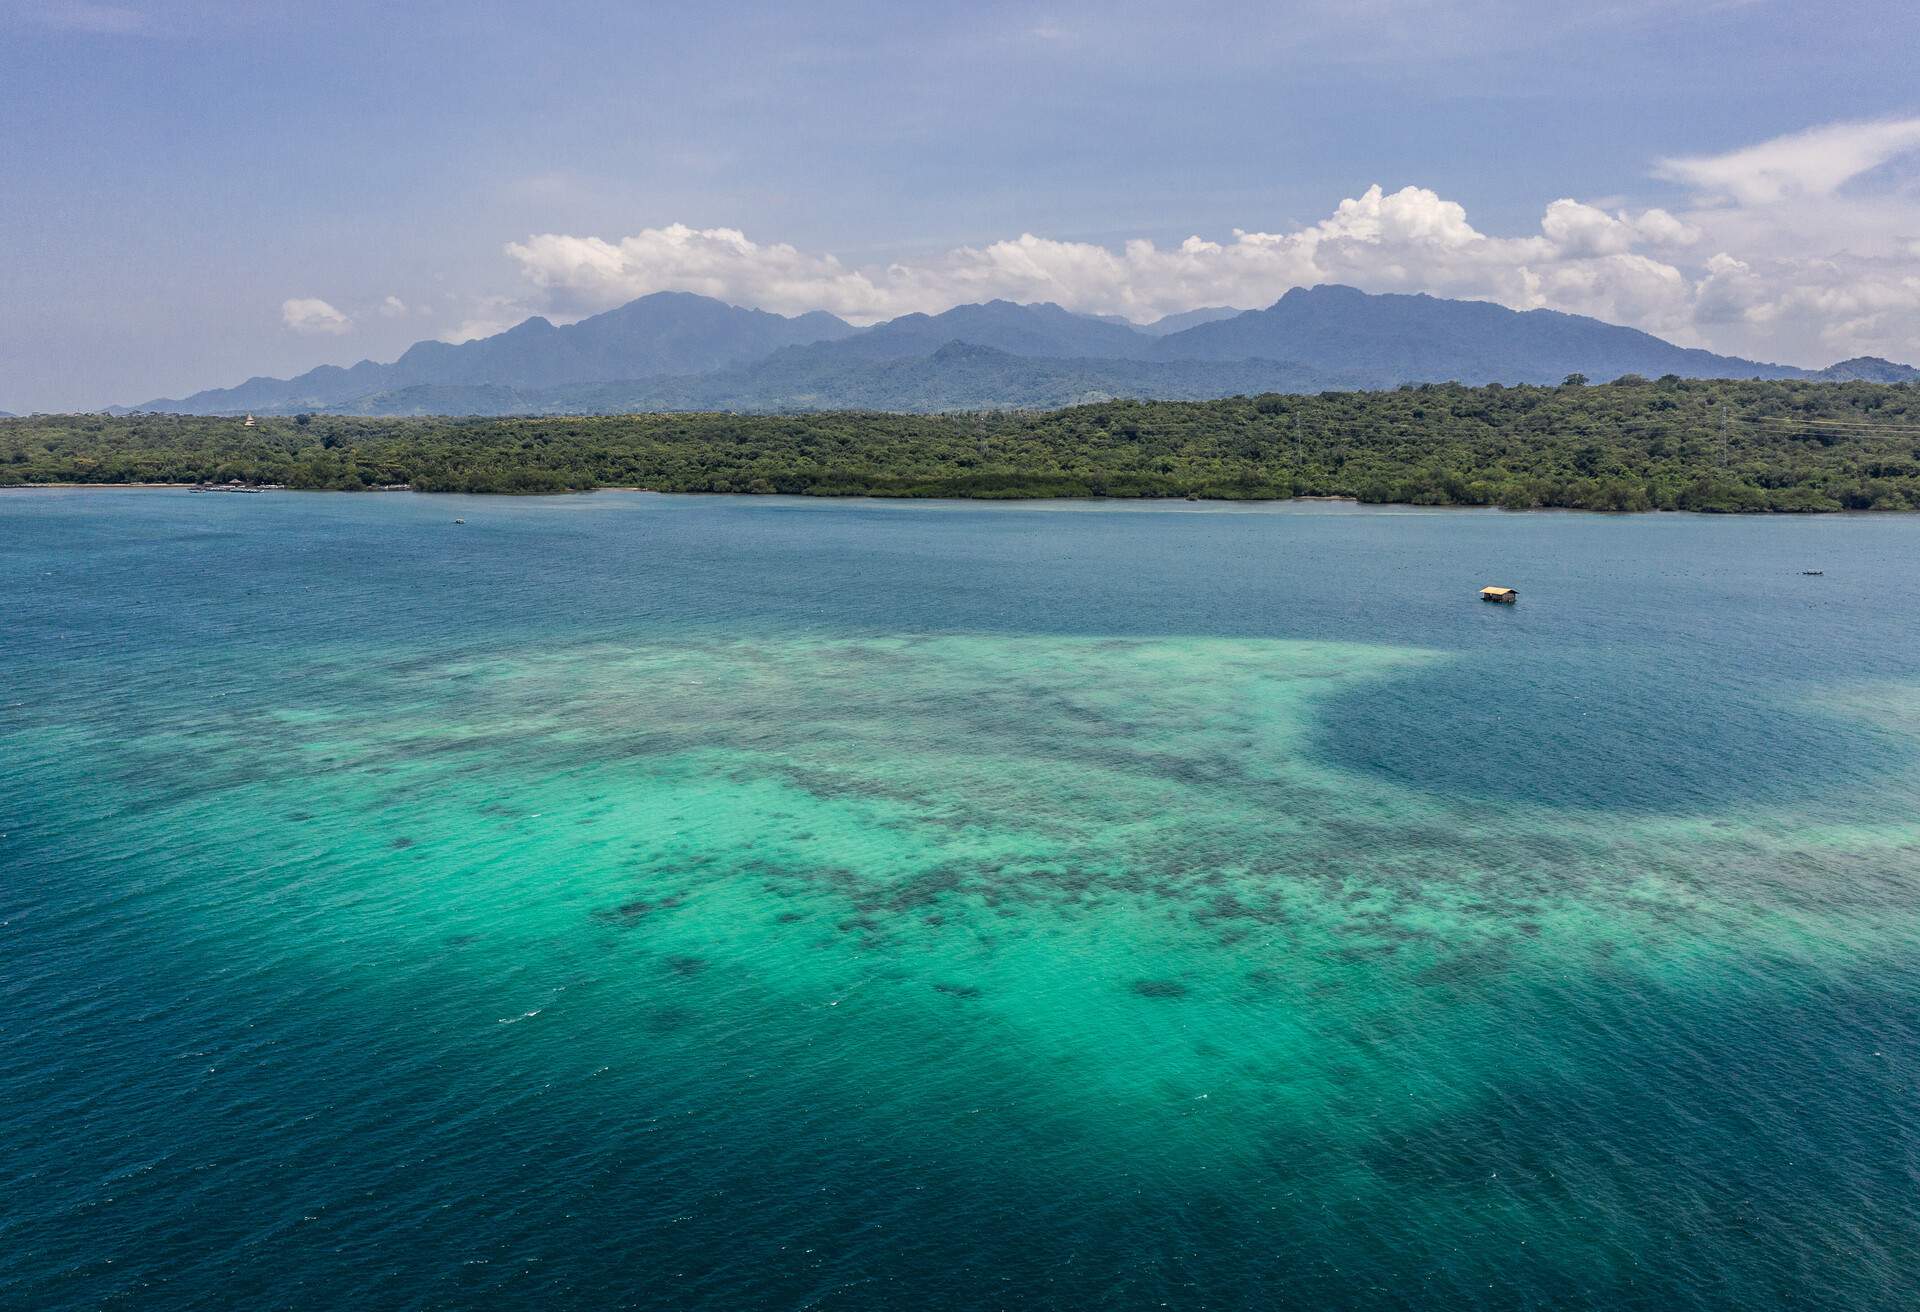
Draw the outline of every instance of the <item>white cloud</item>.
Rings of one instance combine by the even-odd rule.
[[[400,297],[393,295],[387,295],[378,307],[378,313],[384,318],[399,318],[404,317],[410,312],[407,304]]]
[[[1656,176],[1691,186],[1711,200],[1726,200],[1745,205],[1763,205],[1801,196],[1830,196],[1850,181],[1920,147],[1920,118],[1831,124],[1716,156],[1667,158],[1657,162]]]
[[[1318,224],[1288,232],[1235,231],[1226,242],[1193,237],[1171,247],[1138,238],[1119,248],[1026,235],[958,249],[924,262],[855,270],[828,254],[806,254],[787,244],[760,244],[736,229],[693,229],[684,225],[648,230],[617,240],[544,233],[505,248],[529,280],[562,312],[590,312],[657,290],[684,290],[790,314],[821,307],[858,322],[997,297],[1059,303],[1073,309],[1146,320],[1204,304],[1266,304],[1296,285],[1342,280],[1374,290],[1423,290],[1504,300],[1517,305],[1609,310],[1624,302],[1636,305],[1685,284],[1678,272],[1630,250],[1637,244],[1666,246],[1698,235],[1665,211],[1611,215],[1569,200],[1554,203],[1538,236],[1497,239],[1474,229],[1461,206],[1421,187],[1389,192],[1375,185]]]
[[[500,333],[518,324],[537,312],[516,298],[495,296],[475,297],[471,307],[457,326],[439,335],[440,340],[455,344]]]
[[[282,319],[286,327],[296,332],[338,335],[351,330],[350,318],[324,300],[310,297],[286,299],[282,305]]]
[[[1624,254],[1639,244],[1659,248],[1683,248],[1700,241],[1701,231],[1658,207],[1630,217],[1625,211],[1610,214],[1592,205],[1565,198],[1550,203],[1542,220],[1542,232],[1564,254],[1575,256],[1600,256]]]
[[[1425,187],[1371,188],[1341,202],[1320,222],[1279,231],[1236,230],[1223,240],[1195,236],[1170,247],[1140,238],[1115,247],[1027,234],[905,263],[862,268],[782,243],[762,243],[733,228],[653,227],[617,240],[545,232],[505,247],[537,294],[538,306],[562,317],[605,309],[652,291],[685,290],[788,314],[823,308],[859,323],[998,297],[1147,320],[1201,305],[1265,305],[1293,286],[1342,281],[1372,291],[1414,291],[1586,314],[1738,355],[1822,364],[1839,354],[1871,353],[1920,361],[1920,202],[1896,190],[1861,196],[1845,185],[1920,148],[1920,120],[1832,125],[1715,156],[1660,160],[1655,173],[1699,190],[1691,207],[1633,209],[1562,198],[1545,205],[1537,232],[1507,237],[1477,230],[1462,206]],[[471,317],[459,336],[507,326],[536,307],[507,300]]]
[[[506,247],[534,285],[553,296],[562,310],[604,309],[651,291],[681,290],[732,300],[749,291],[754,304],[791,311],[821,308],[849,316],[872,317],[887,315],[891,301],[866,275],[847,270],[831,255],[809,256],[786,244],[761,245],[750,240],[739,230],[724,228],[696,229],[677,223],[610,242],[597,238],[544,233]]]

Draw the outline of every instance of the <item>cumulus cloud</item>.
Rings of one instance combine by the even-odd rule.
[[[735,229],[669,225],[616,240],[548,233],[507,245],[507,253],[555,308],[569,313],[601,310],[655,290],[683,290],[788,313],[822,308],[862,322],[992,297],[1053,301],[1079,310],[1148,319],[1201,304],[1265,302],[1304,282],[1351,279],[1380,290],[1407,287],[1537,300],[1532,266],[1595,261],[1578,282],[1591,286],[1644,277],[1644,258],[1625,258],[1635,244],[1666,246],[1698,239],[1688,226],[1662,211],[1611,214],[1573,201],[1555,201],[1538,235],[1516,239],[1493,238],[1474,229],[1462,207],[1423,187],[1406,187],[1390,194],[1376,184],[1316,225],[1282,233],[1236,230],[1226,242],[1194,237],[1167,248],[1141,238],[1118,248],[1027,234],[980,246],[962,246],[925,262],[853,269],[829,254],[809,254],[783,243],[762,244]]]
[[[1547,305],[1609,315],[1631,314],[1670,325],[1687,298],[1687,281],[1678,270],[1640,251],[1684,247],[1700,237],[1688,224],[1661,210],[1611,213],[1567,199],[1550,205],[1538,234],[1517,238],[1492,237],[1474,228],[1462,207],[1429,189],[1409,186],[1390,193],[1377,185],[1343,202],[1321,223],[1285,232],[1237,230],[1224,242],[1195,236],[1170,247],[1139,238],[1117,248],[1028,234],[983,245],[958,247],[930,260],[870,269],[849,268],[832,255],[806,253],[784,243],[760,244],[734,228],[695,229],[680,225],[642,231],[619,240],[548,233],[509,244],[506,251],[555,310],[592,313],[656,290],[683,290],[789,314],[823,308],[860,323],[990,298],[1054,302],[1083,312],[1117,314],[1141,321],[1206,304],[1265,305],[1294,286],[1331,281],[1350,282],[1371,290],[1413,290],[1496,299],[1525,308]]]
[[[1657,207],[1630,218],[1625,212],[1610,214],[1596,207],[1569,199],[1552,201],[1542,220],[1542,232],[1560,252],[1573,257],[1621,255],[1641,245],[1657,248],[1684,248],[1700,241],[1700,230]]]
[[[349,331],[352,322],[349,317],[324,300],[310,297],[286,299],[282,305],[282,318],[286,327],[296,332],[339,335]]]
[[[595,312],[657,290],[683,290],[784,313],[826,309],[859,323],[1001,296],[1145,321],[1200,305],[1266,305],[1293,286],[1342,281],[1372,291],[1415,291],[1586,314],[1646,329],[1681,342],[1752,356],[1822,364],[1836,352],[1920,356],[1920,206],[1904,195],[1849,195],[1846,185],[1920,147],[1920,120],[1831,125],[1726,153],[1657,161],[1655,174],[1696,190],[1689,206],[1633,210],[1562,198],[1545,205],[1537,231],[1511,236],[1479,231],[1461,205],[1424,186],[1372,187],[1337,204],[1324,220],[1280,231],[1236,230],[1223,240],[1194,236],[1171,246],[1140,238],[1115,247],[1026,234],[906,263],[861,268],[783,243],[757,241],[738,229],[668,225],[618,239],[544,232],[505,248],[535,292],[533,304],[561,316]],[[450,340],[523,317],[533,306],[509,301],[475,315]]]
[[[831,255],[807,256],[789,244],[757,244],[739,230],[726,228],[696,229],[678,223],[609,242],[599,238],[544,234],[506,246],[507,253],[537,287],[553,295],[560,309],[603,309],[651,291],[678,290],[734,300],[750,288],[753,304],[788,310],[825,309],[850,316],[871,317],[887,314],[890,301],[865,274],[847,270]]]
[[[408,306],[400,297],[393,295],[387,295],[378,307],[378,313],[384,318],[398,318],[405,317],[410,311]]]

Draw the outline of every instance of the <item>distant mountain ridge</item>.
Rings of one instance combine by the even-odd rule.
[[[1137,325],[1140,331],[1157,337],[1164,336],[1206,323],[1232,318],[1246,312],[1239,309],[1228,307],[1201,307],[1190,310],[1166,315],[1149,323]]]
[[[1889,384],[1903,384],[1920,381],[1920,368],[1893,362],[1878,357],[1862,356],[1842,361],[1813,373],[1811,377],[1821,381],[1859,381]]]
[[[791,348],[757,364],[706,374],[648,381],[614,382],[541,389],[415,386],[352,402],[332,412],[392,416],[447,414],[598,414],[673,411],[801,412],[839,409],[931,413],[965,410],[1052,409],[1124,397],[1165,400],[1194,400],[1277,391],[1364,390],[1365,379],[1339,377],[1270,361],[1163,361],[1031,357],[962,342],[949,342],[931,354],[846,362],[824,360],[807,348]]]
[[[1017,304],[1003,299],[958,306],[936,315],[910,314],[875,325],[846,339],[814,348],[839,359],[893,359],[927,355],[954,341],[1028,357],[1143,359],[1150,355],[1155,342],[1132,326],[1071,312],[1053,303]]]
[[[1630,372],[1654,377],[1669,373],[1702,378],[1780,378],[1805,376],[1802,370],[1679,347],[1639,330],[1551,310],[1515,311],[1490,302],[1445,300],[1424,294],[1369,294],[1342,285],[1291,289],[1270,307],[1191,327],[1161,340],[1157,354],[1163,358],[1197,359],[1277,358],[1312,367],[1336,367],[1380,377],[1384,386],[1406,381],[1557,383],[1575,372],[1601,382]]]
[[[192,413],[285,412],[323,409],[366,396],[417,385],[478,385],[513,388],[543,388],[616,379],[635,379],[703,372],[766,356],[783,347],[846,337],[859,331],[834,315],[818,311],[791,318],[687,293],[661,291],[561,328],[538,316],[494,336],[456,344],[430,340],[416,343],[390,365],[364,361],[351,367],[322,366],[292,379],[253,378],[235,388],[199,392],[181,400],[157,400],[131,408]]]
[[[1367,390],[1414,382],[1551,384],[1577,373],[1599,383],[1623,375],[1920,382],[1920,369],[1863,356],[1817,371],[1723,356],[1583,316],[1410,294],[1368,294],[1343,285],[1293,289],[1264,310],[1199,309],[1142,325],[1072,312],[1051,303],[1022,305],[1000,300],[898,318],[862,329],[820,311],[789,318],[686,293],[659,292],[561,328],[538,316],[500,334],[464,343],[420,342],[390,364],[321,367],[289,380],[265,379],[131,408],[181,413],[329,413],[396,414],[603,413],[648,410],[909,410],[1048,408],[1108,398],[1197,399],[1264,391]]]

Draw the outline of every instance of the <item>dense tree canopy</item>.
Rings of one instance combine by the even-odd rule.
[[[1630,510],[1793,511],[1920,508],[1920,388],[1857,383],[1691,381],[1671,378],[1553,387],[1422,385],[1392,391],[1238,397],[1206,402],[1110,402],[1051,412],[926,416],[839,412],[770,416],[710,414],[461,419],[284,418],[258,422],[187,416],[46,416],[0,421],[0,484],[242,481],[344,491],[405,484],[422,491],[548,492],[618,486],[666,491],[1004,498],[1066,496],[1261,498],[1352,496],[1364,501]]]

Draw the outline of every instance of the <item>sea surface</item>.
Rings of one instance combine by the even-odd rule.
[[[544,499],[85,490],[0,493],[0,1306],[7,1309],[990,1308],[1910,1309],[1920,1303],[1920,517],[1706,518],[1278,506],[908,504],[610,494]],[[1483,583],[1518,587],[1517,607],[1479,603]]]

